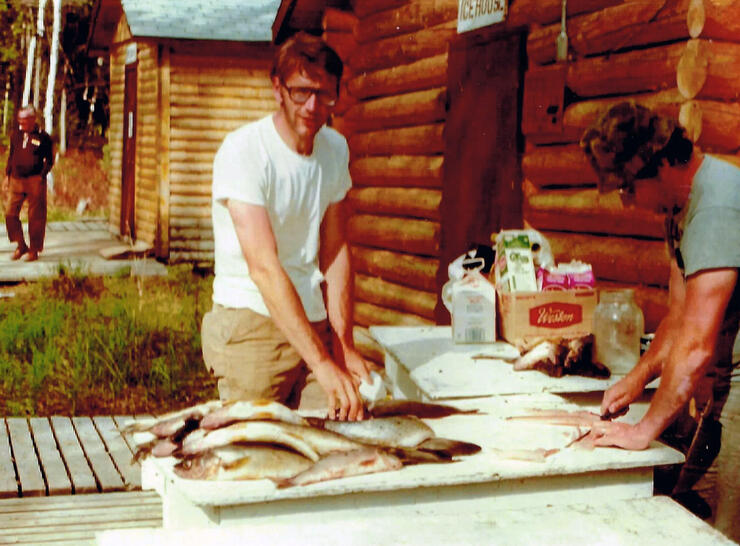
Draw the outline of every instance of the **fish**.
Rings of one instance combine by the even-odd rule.
[[[434,431],[419,418],[411,416],[395,416],[370,419],[362,421],[346,421],[322,420],[320,424],[324,429],[332,431],[352,440],[369,445],[393,447],[416,447],[421,443],[435,436]]]
[[[568,426],[584,427],[588,428],[598,423],[603,423],[600,415],[593,412],[582,410],[571,411],[565,410],[532,410],[532,413],[507,417],[506,420],[520,420],[547,423],[545,424]]]
[[[421,418],[440,418],[460,414],[480,414],[479,409],[463,410],[453,406],[442,404],[421,402],[406,400],[381,400],[374,404],[368,409],[370,416],[375,418],[397,416],[401,415],[406,416],[413,416]]]
[[[323,458],[306,470],[286,479],[272,479],[279,489],[295,486],[303,486],[315,483],[351,476],[396,470],[400,469],[403,465],[400,459],[394,455],[378,448],[365,447],[357,450],[331,454]]]
[[[213,448],[231,444],[260,442],[280,445],[288,447],[316,462],[321,456],[335,452],[355,450],[363,446],[359,443],[329,430],[317,429],[312,427],[287,423],[267,421],[243,421],[221,428],[212,430],[198,429],[183,439],[181,453],[186,456],[195,454]]]
[[[568,338],[539,339],[531,339],[521,345],[523,355],[514,362],[513,368],[517,371],[528,370],[538,370],[552,377],[561,377],[565,375],[579,375],[597,378],[607,378],[611,375],[609,369],[602,364],[593,360],[593,335]]]
[[[246,480],[270,478],[275,479],[287,479],[306,471],[314,464],[311,460],[291,450],[274,446],[247,444],[245,445],[232,445],[211,449],[193,457],[186,458],[179,462],[173,467],[176,475],[182,478],[200,480]]]
[[[172,436],[188,426],[188,421],[200,421],[205,415],[222,406],[222,401],[218,400],[212,400],[207,402],[162,415],[157,417],[127,422],[122,429],[123,433],[149,432],[161,438]]]
[[[515,460],[534,462],[545,462],[548,457],[558,452],[560,450],[555,448],[551,449],[545,449],[541,448],[535,449],[498,449],[494,448],[489,451],[498,459]]]
[[[481,451],[481,446],[473,443],[438,437],[433,437],[421,442],[416,448],[419,450],[450,458],[463,455],[471,455]]]
[[[221,407],[214,410],[207,414],[201,419],[200,426],[205,429],[214,429],[223,427],[239,421],[252,420],[272,420],[295,424],[305,425],[306,421],[298,413],[275,401],[262,399],[249,401],[237,400],[227,402]]]

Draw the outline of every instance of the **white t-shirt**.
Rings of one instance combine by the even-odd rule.
[[[227,307],[247,308],[264,315],[270,315],[262,297],[250,276],[226,202],[230,199],[266,207],[276,240],[279,260],[295,287],[310,322],[322,320],[327,316],[320,285],[323,279],[318,262],[320,225],[328,206],[343,199],[351,185],[348,167],[349,153],[346,140],[339,132],[324,126],[316,135],[312,154],[304,157],[290,149],[277,132],[271,115],[242,127],[227,135],[214,160],[212,196],[212,214],[215,245],[215,275],[213,289],[213,301]]]

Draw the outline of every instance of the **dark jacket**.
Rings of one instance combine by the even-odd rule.
[[[36,127],[33,131],[26,133],[20,130],[16,130],[11,137],[8,160],[5,174],[19,178],[24,178],[37,175],[46,176],[53,166],[52,139],[46,132]]]

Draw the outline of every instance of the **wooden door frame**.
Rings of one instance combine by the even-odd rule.
[[[124,236],[130,236],[133,242],[136,236],[135,215],[136,173],[136,151],[137,111],[138,61],[125,65],[123,107],[122,155],[121,172],[121,196],[119,226],[119,235]],[[131,99],[132,105],[131,110],[127,112],[129,103],[127,99]]]
[[[495,26],[460,35],[450,42],[448,72],[448,110],[445,128],[445,157],[442,190],[440,248],[440,262],[437,275],[437,294],[448,279],[447,265],[474,244],[490,244],[490,235],[500,229],[521,227],[522,219],[521,157],[524,141],[521,131],[521,119],[524,75],[526,71],[526,28],[499,28]],[[501,91],[515,95],[509,97],[517,103],[516,111],[504,121],[506,126],[490,132],[495,135],[497,149],[504,149],[503,160],[483,166],[476,177],[461,175],[454,165],[484,163],[486,155],[480,151],[489,136],[480,124],[485,116],[472,120],[463,113],[465,92],[464,79],[473,70],[486,70],[485,75],[501,76],[501,70],[517,71],[510,88]],[[496,66],[474,67],[467,53],[475,48],[486,47],[497,41],[507,42],[507,49],[511,54],[511,63],[503,68]],[[434,313],[438,324],[448,324],[451,317],[439,299]],[[462,151],[470,156],[461,160],[461,142],[469,143],[471,151]],[[492,181],[489,175],[494,171],[502,174],[502,180]]]

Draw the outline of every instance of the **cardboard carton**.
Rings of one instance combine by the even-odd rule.
[[[593,333],[593,315],[597,302],[596,290],[591,289],[586,290],[566,290],[535,292],[516,292],[510,293],[498,292],[500,336],[512,344],[536,337],[554,337],[587,335]]]

